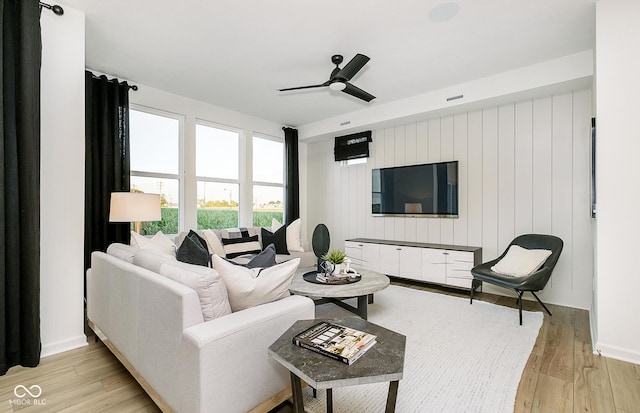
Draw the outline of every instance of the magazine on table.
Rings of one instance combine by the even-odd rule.
[[[318,323],[293,337],[293,344],[319,353],[347,364],[351,364],[359,358],[370,348],[376,343],[376,335],[371,334],[348,327],[323,321]]]

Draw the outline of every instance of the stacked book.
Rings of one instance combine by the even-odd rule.
[[[293,344],[316,352],[350,365],[358,359],[370,348],[376,343],[376,335],[356,330],[352,328],[323,321],[318,323],[293,337]]]

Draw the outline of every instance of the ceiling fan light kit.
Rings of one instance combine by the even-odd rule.
[[[369,102],[376,97],[348,82],[364,67],[364,65],[371,59],[363,54],[356,54],[356,56],[352,59],[341,69],[339,66],[343,60],[343,55],[333,55],[330,61],[337,66],[332,71],[329,80],[321,84],[281,89],[279,89],[280,92],[323,87],[328,87],[332,90],[337,91],[341,91],[364,101]]]

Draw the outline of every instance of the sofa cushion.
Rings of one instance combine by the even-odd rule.
[[[180,245],[176,253],[177,260],[183,262],[196,265],[208,266],[210,262],[210,256],[207,243],[205,239],[198,235],[195,231],[191,230]]]
[[[161,265],[164,263],[171,263],[176,262],[175,256],[148,249],[138,249],[135,253],[133,259],[133,264],[144,268],[154,272],[158,273]]]
[[[159,230],[153,237],[149,238],[141,235],[131,230],[131,238],[130,245],[136,248],[155,250],[166,254],[175,255],[176,250],[175,243]]]
[[[277,254],[289,254],[287,246],[286,232],[286,228],[282,227],[274,232],[272,232],[265,228],[261,228],[261,234],[263,248],[271,244],[274,245]]]
[[[213,256],[214,267],[218,270],[226,286],[232,311],[236,312],[244,309],[280,299],[289,296],[289,286],[301,259],[295,259],[264,269],[256,268],[250,269],[230,263],[218,256]]]
[[[553,251],[542,249],[526,249],[514,244],[510,246],[504,257],[490,268],[494,272],[516,277],[526,276],[531,274],[540,268],[551,254]]]
[[[133,258],[137,250],[137,248],[125,244],[119,243],[111,243],[107,249],[107,254],[114,256],[120,259],[128,262],[133,264]]]
[[[159,271],[160,274],[180,283],[196,291],[199,297],[204,320],[207,321],[231,313],[226,287],[222,279],[217,271],[211,268],[174,261],[161,264]]]
[[[227,257],[222,243],[219,236],[212,230],[208,229],[201,232],[206,241],[210,254],[214,254],[218,255],[222,257]]]
[[[238,238],[222,238],[222,242],[224,246],[225,252],[226,257],[230,259],[246,254],[256,254],[260,253],[262,249],[257,235],[253,236]]]

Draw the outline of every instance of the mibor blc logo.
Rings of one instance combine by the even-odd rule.
[[[47,400],[43,399],[39,399],[42,394],[42,388],[38,385],[32,385],[28,387],[24,385],[20,384],[15,387],[13,392],[16,399],[9,400],[9,404],[13,406],[17,405],[21,406],[36,405],[45,405]]]

